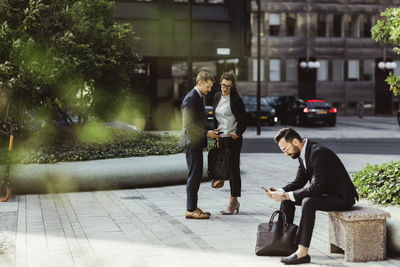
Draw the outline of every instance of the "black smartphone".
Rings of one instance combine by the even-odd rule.
[[[271,192],[269,189],[265,188],[261,185],[258,186],[265,191],[270,192]]]
[[[220,131],[215,134],[220,135],[224,133],[225,132]]]

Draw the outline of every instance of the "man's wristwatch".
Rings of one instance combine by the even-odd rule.
[[[285,193],[283,193],[282,198],[283,201],[287,200],[286,195],[285,197]]]

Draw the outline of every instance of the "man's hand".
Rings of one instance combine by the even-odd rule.
[[[238,139],[240,137],[235,133],[231,134],[229,134],[233,139],[234,140]]]
[[[277,202],[282,202],[283,200],[283,196],[286,194],[280,191],[274,191],[269,194],[271,194],[271,198]]]
[[[214,139],[219,139],[220,137],[220,135],[216,134],[222,129],[220,128],[219,128],[215,130],[209,130],[207,133],[207,137]]]

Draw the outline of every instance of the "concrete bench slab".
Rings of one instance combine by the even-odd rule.
[[[329,238],[331,246],[331,253],[345,253],[345,261],[356,262],[377,261],[386,259],[386,219],[391,217],[389,213],[380,209],[361,206],[353,206],[349,211],[339,211],[329,212]]]

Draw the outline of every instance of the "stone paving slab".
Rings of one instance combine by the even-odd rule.
[[[186,193],[184,185],[138,189],[38,195],[26,195],[14,196],[9,202],[0,204],[0,213],[9,223],[0,223],[0,234],[8,234],[16,245],[0,251],[0,266],[136,266],[140,267],[167,266],[282,266],[278,257],[257,257],[254,252],[257,225],[262,222],[266,222],[273,211],[279,208],[279,204],[267,198],[257,185],[279,187],[290,181],[295,175],[297,162],[280,154],[243,154],[241,163],[243,188],[239,215],[225,216],[220,215],[219,211],[225,208],[229,198],[228,183],[221,189],[212,189],[209,183],[202,183],[199,193],[199,207],[212,213],[211,220],[188,220],[184,217]],[[329,254],[328,217],[325,212],[317,212],[317,219],[310,250],[313,263],[302,266],[400,266],[400,258],[390,257],[385,261],[364,263],[345,263],[343,254]],[[341,154],[340,157],[349,171],[353,172],[361,168],[363,164],[371,160],[375,163],[390,161],[394,156],[376,155],[361,155]],[[299,212],[296,212],[295,222],[299,222]]]

